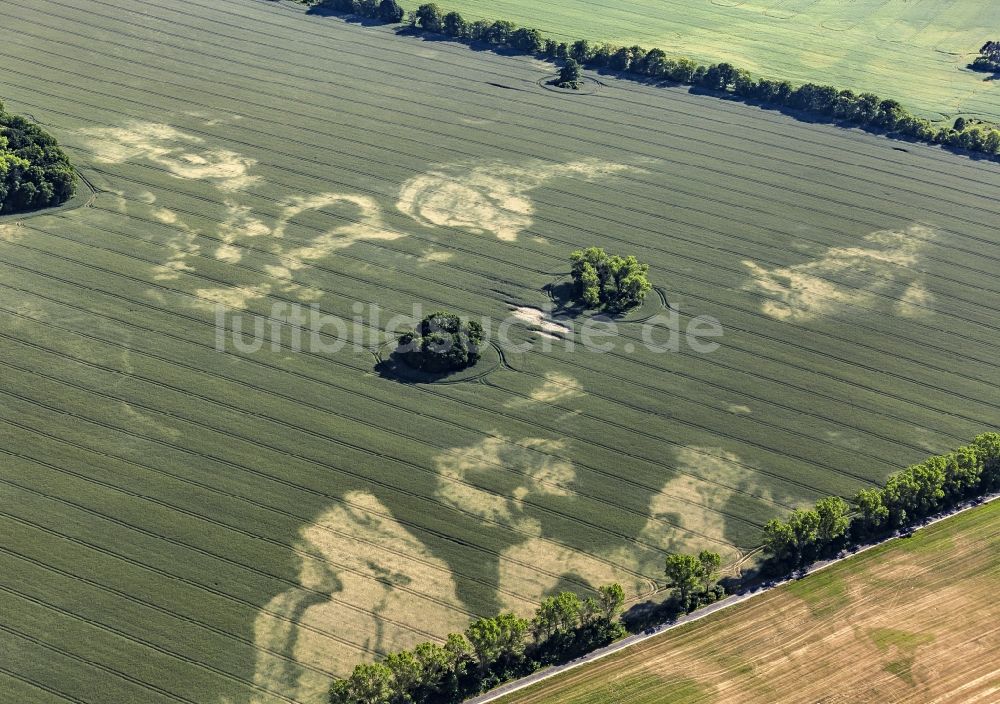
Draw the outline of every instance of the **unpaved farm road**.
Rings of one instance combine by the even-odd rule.
[[[898,534],[877,543],[864,546],[853,552],[842,553],[839,557],[815,563],[795,576],[773,583],[768,587],[751,592],[732,595],[670,622],[654,626],[652,634],[645,632],[627,637],[582,657],[564,664],[547,668],[520,679],[512,681],[479,696],[466,700],[464,704],[485,704],[549,678],[608,656],[685,624],[696,621],[764,593],[769,590],[799,579],[897,538]],[[1000,492],[974,502],[967,502],[946,513],[939,514],[913,530],[919,530],[955,515],[1000,498]]]

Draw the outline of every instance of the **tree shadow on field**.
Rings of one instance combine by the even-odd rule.
[[[378,26],[383,26],[387,23],[377,18],[370,18],[353,14],[349,12],[340,11],[323,5],[314,5],[307,8],[306,15],[321,17],[332,17],[340,19],[345,22],[365,27]]]
[[[539,55],[531,55],[515,49],[493,45],[483,41],[470,41],[442,34],[428,32],[421,29],[409,26],[403,26],[396,30],[396,35],[419,39],[429,43],[449,42],[463,45],[477,52],[489,52],[503,57],[545,58]]]

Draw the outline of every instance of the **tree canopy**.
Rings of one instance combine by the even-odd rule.
[[[704,549],[698,556],[680,553],[675,553],[668,556],[665,561],[665,574],[684,608],[688,608],[691,604],[694,596],[707,593],[713,588],[718,578],[721,564],[721,555]]]
[[[619,584],[599,587],[596,597],[581,598],[577,594],[564,591],[545,599],[530,620],[508,612],[476,619],[461,633],[450,633],[443,645],[428,642],[420,643],[411,650],[391,653],[378,663],[357,665],[350,677],[332,683],[329,692],[329,704],[411,704],[418,702],[449,704],[460,702],[506,679],[526,674],[544,664],[564,662],[578,655],[603,646],[624,635],[625,631],[617,618],[624,602],[624,591]]]
[[[971,68],[982,71],[991,72],[1000,72],[1000,41],[988,41],[980,48],[980,54],[972,63]]]
[[[23,212],[59,205],[69,199],[75,191],[75,176],[71,163],[54,138],[38,126],[23,117],[9,114],[0,101],[0,214]]]
[[[480,349],[483,342],[483,327],[475,321],[463,322],[457,315],[442,311],[438,311],[427,316],[419,323],[414,331],[405,333],[399,337],[396,352],[406,364],[415,369],[433,373],[438,373],[461,370],[471,366],[480,358]]]
[[[581,79],[581,68],[579,62],[570,57],[565,62],[555,83],[559,87],[577,89],[580,87]]]
[[[588,308],[603,308],[615,311],[621,311],[639,304],[653,287],[648,279],[648,265],[642,264],[633,256],[622,257],[617,255],[608,255],[602,248],[590,247],[586,249],[574,251],[571,255],[572,275],[577,300]]]

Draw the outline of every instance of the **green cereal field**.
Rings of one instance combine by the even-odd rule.
[[[759,546],[764,522],[829,494],[849,496],[903,467],[1000,425],[996,344],[1000,321],[1000,169],[995,163],[788,117],[730,101],[607,78],[585,95],[546,90],[553,66],[308,13],[300,4],[259,0],[7,1],[0,31],[0,93],[9,110],[35,119],[57,137],[85,179],[75,200],[62,210],[0,219],[0,699],[6,702],[320,704],[331,681],[365,660],[464,628],[473,618],[507,608],[526,615],[547,595],[619,581],[634,600],[661,584],[665,552],[713,549],[732,565]],[[926,61],[935,78],[892,92],[924,110],[997,115],[997,92],[964,77],[942,87],[991,15],[961,1],[932,37],[922,2],[906,3],[915,41],[908,55],[864,7],[827,29],[794,1],[757,9],[700,3],[690,22],[764,23],[742,57],[804,76],[818,57],[790,58],[787,43],[757,50],[780,21],[827,42],[892,48],[852,75],[831,55],[823,76],[881,90],[895,61]],[[385,372],[386,329],[420,309],[501,321],[513,348],[488,348],[475,373],[446,383],[414,383]],[[550,289],[566,282],[570,251],[593,244],[648,261],[656,292],[593,351],[584,320],[546,316]],[[574,26],[585,34],[667,38],[686,28],[667,17],[635,24],[647,4],[633,3],[606,22]],[[665,344],[670,319],[683,331],[699,315],[722,326],[714,351]],[[720,42],[701,33],[677,47],[706,59]],[[291,323],[300,313],[324,326],[303,339]],[[560,3],[537,21],[559,23]]]

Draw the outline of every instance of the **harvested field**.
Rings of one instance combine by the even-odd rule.
[[[1000,502],[995,502],[917,532],[914,537],[898,540],[728,610],[499,700],[507,704],[581,704],[679,702],[686,704],[829,702],[897,702],[901,704],[993,702],[1000,698],[1000,628],[1000,610],[994,597],[1000,584]]]

